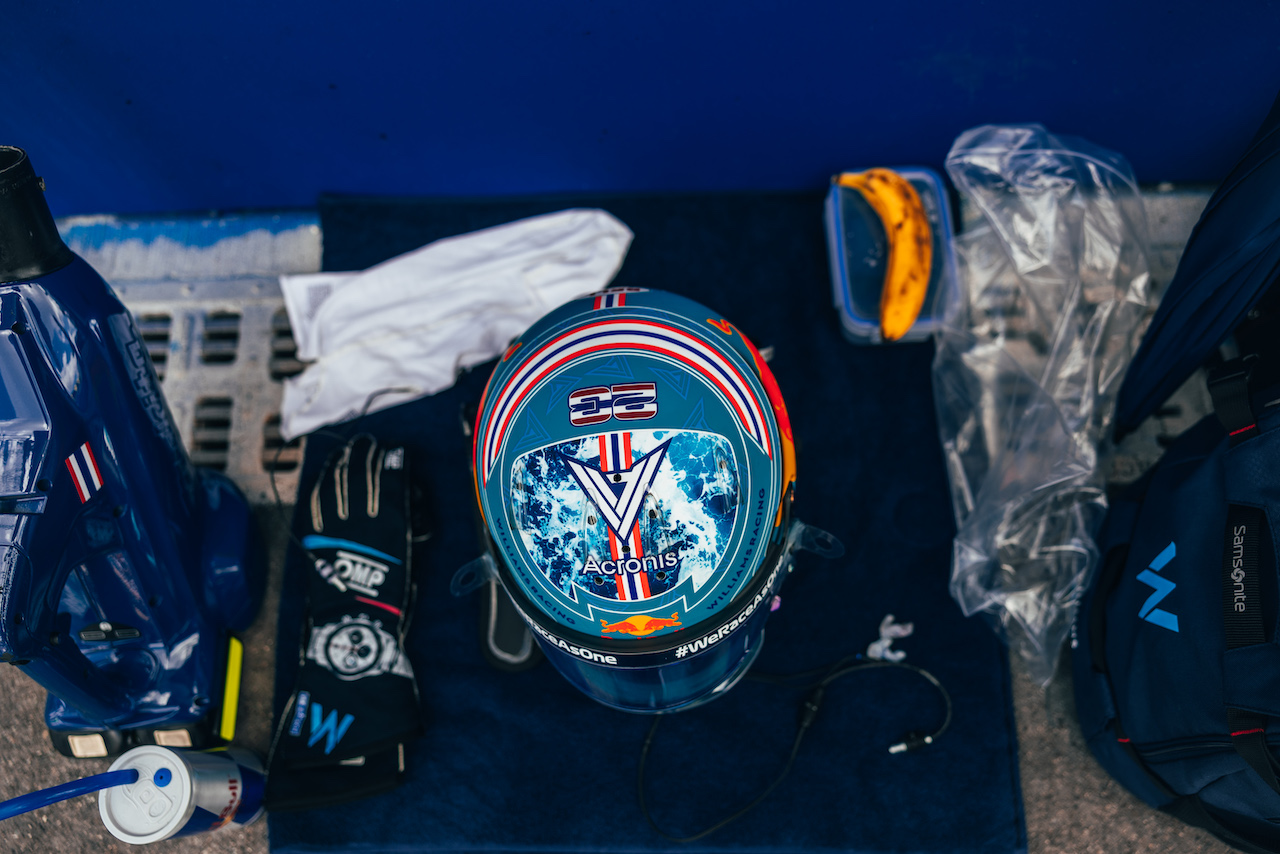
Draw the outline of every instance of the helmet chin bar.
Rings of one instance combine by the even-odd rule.
[[[746,673],[763,643],[763,626],[779,587],[791,567],[781,541],[771,552],[767,571],[758,571],[758,577],[724,610],[721,618],[704,622],[681,633],[629,640],[593,636],[560,626],[544,615],[513,581],[504,561],[495,566],[498,577],[548,659],[571,683],[602,704],[625,711],[644,713],[665,713],[691,708],[723,695]]]
[[[503,585],[518,610],[543,645],[566,643],[581,651],[572,653],[587,661],[609,667],[624,668],[650,667],[680,660],[693,652],[700,652],[741,629],[762,606],[769,605],[792,567],[788,561],[795,549],[802,523],[791,523],[787,512],[788,523],[778,530],[760,569],[756,570],[753,580],[716,616],[677,633],[647,638],[617,639],[588,634],[566,627],[545,614],[514,580],[513,573],[490,536],[489,547],[498,557],[492,561],[496,579]]]
[[[571,683],[605,706],[637,713],[666,713],[691,709],[723,695],[741,680],[755,660],[763,644],[765,622],[784,579],[794,569],[794,552],[806,550],[831,558],[843,555],[843,545],[830,534],[791,518],[789,491],[782,509],[783,523],[775,531],[763,564],[752,581],[715,619],[706,620],[682,632],[657,637],[624,640],[595,636],[564,627],[550,618],[519,588],[495,541],[489,539],[489,553],[457,570],[451,588],[455,595],[465,595],[492,579],[502,584],[548,658]]]

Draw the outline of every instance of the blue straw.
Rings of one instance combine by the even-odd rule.
[[[131,784],[138,780],[139,772],[135,769],[125,769],[100,774],[20,796],[0,803],[0,820],[9,818],[64,800],[91,793],[114,786]]]

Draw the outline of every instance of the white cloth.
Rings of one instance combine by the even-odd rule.
[[[573,209],[527,219],[438,241],[360,272],[281,276],[281,285],[300,360],[313,362],[284,385],[280,431],[287,441],[323,426],[449,388],[459,371],[493,358],[538,318],[569,300],[604,288],[620,268],[633,236],[631,230],[604,210]]]

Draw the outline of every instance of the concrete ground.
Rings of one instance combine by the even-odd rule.
[[[1014,661],[1014,680],[1021,776],[1030,854],[1117,854],[1135,852],[1163,852],[1167,854],[1216,854],[1235,850],[1208,834],[1150,808],[1122,788],[1093,760],[1076,725],[1069,668],[1063,665],[1046,692],[1031,681]]]
[[[1113,854],[1148,851],[1189,854],[1232,850],[1212,837],[1146,807],[1109,778],[1090,755],[1075,723],[1069,668],[1062,667],[1046,691],[1031,681],[1019,660],[1012,661],[1021,773],[1030,854]],[[107,760],[67,760],[51,748],[43,724],[44,691],[13,666],[0,668],[0,800],[106,770]],[[260,617],[246,637],[246,667],[237,741],[265,756],[269,743],[275,615],[285,538],[284,528],[261,488],[261,468],[247,481],[236,477],[234,458],[228,470],[257,504],[260,523],[270,537],[271,572],[268,596]],[[101,824],[94,797],[81,797],[0,823],[0,852],[59,852],[63,854],[121,854],[133,848],[114,839]],[[1167,283],[1186,239],[1208,196],[1207,192],[1158,187],[1150,189],[1146,199],[1152,234],[1154,279]],[[1126,481],[1159,455],[1159,435],[1172,435],[1192,422],[1205,397],[1193,382],[1184,391],[1185,407],[1130,439],[1112,471]],[[255,825],[182,840],[169,840],[150,846],[157,854],[205,852],[264,854],[268,851],[265,820]],[[109,257],[89,258],[115,284],[127,303],[141,291],[112,273]],[[181,360],[173,359],[166,382],[166,395],[183,405],[172,384],[184,374]],[[318,258],[318,243],[307,260],[290,271],[301,272]],[[281,485],[282,495],[293,495],[291,480]],[[261,441],[252,452],[262,457]],[[88,258],[88,249],[72,245]],[[179,419],[186,440],[191,435]]]

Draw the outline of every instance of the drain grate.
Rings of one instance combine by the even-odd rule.
[[[206,364],[227,364],[235,361],[240,338],[241,314],[233,312],[217,311],[206,314],[201,345],[201,361]]]
[[[194,411],[194,426],[191,445],[191,457],[194,464],[222,471],[226,470],[229,456],[233,403],[231,397],[203,397],[197,400]]]
[[[76,217],[58,223],[67,244],[103,275],[135,318],[162,381],[163,394],[193,463],[222,471],[258,506],[273,503],[272,480],[285,503],[294,501],[306,438],[284,447],[278,432],[284,379],[301,371],[278,280],[280,274],[317,272],[320,268],[321,234],[316,212],[269,212],[210,217],[196,215],[157,219],[106,216]]]
[[[285,443],[281,434],[281,415],[277,413],[268,417],[264,424],[263,431],[262,470],[269,473],[293,472],[300,464],[302,459],[301,439],[296,439]]]
[[[271,380],[278,381],[300,374],[304,366],[296,357],[297,349],[286,311],[282,308],[273,315],[271,321],[271,353],[268,367]],[[278,426],[279,418],[277,414],[276,418]]]
[[[137,316],[135,321],[159,379],[163,380],[169,355],[172,320],[171,315],[154,313]]]

